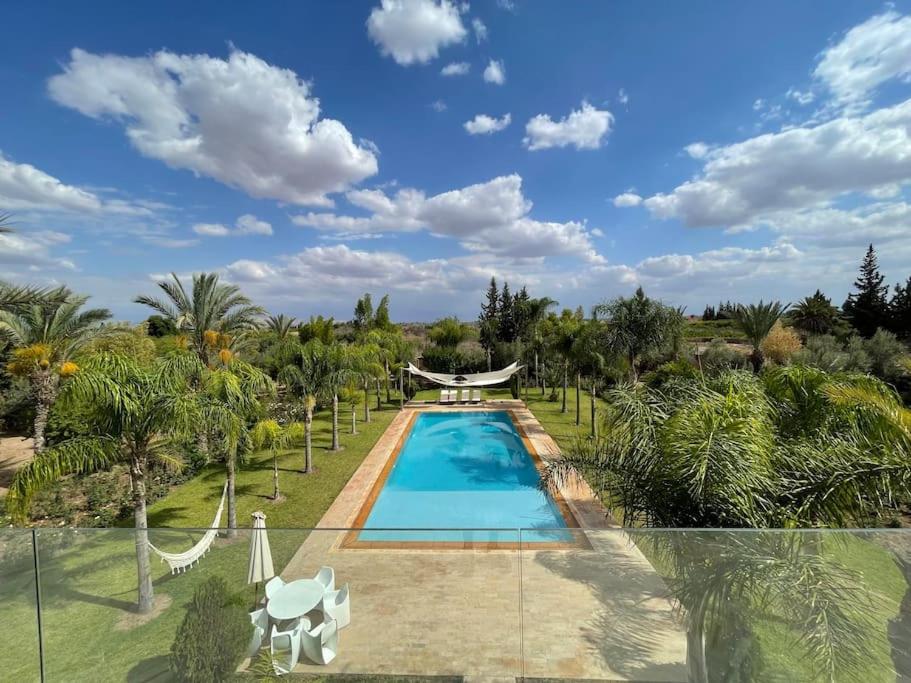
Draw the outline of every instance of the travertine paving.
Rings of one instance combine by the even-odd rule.
[[[561,491],[587,539],[584,547],[564,550],[382,549],[342,548],[343,532],[353,521],[401,435],[413,410],[454,410],[452,406],[407,408],[396,417],[321,521],[281,573],[285,580],[311,576],[324,564],[334,567],[338,583],[351,584],[352,624],[341,633],[339,657],[326,668],[302,662],[300,671],[418,675],[451,675],[486,678],[532,677],[664,681],[685,681],[685,634],[666,596],[666,587],[623,530],[609,527],[605,514],[584,485]],[[559,457],[559,449],[521,401],[498,401],[459,409],[510,409],[542,460]]]

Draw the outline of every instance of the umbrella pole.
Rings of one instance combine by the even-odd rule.
[[[251,609],[255,610],[257,605],[258,586],[259,582],[255,582],[254,585],[254,593],[253,608]]]

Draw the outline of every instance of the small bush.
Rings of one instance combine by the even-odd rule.
[[[786,364],[797,351],[799,351],[802,345],[799,335],[791,328],[786,328],[779,322],[775,323],[769,333],[763,341],[761,345],[761,349],[766,358],[778,364]]]
[[[893,333],[879,328],[872,337],[863,342],[864,349],[870,360],[870,371],[879,378],[889,381],[898,377],[904,372],[900,364],[908,349]]]
[[[652,387],[659,388],[665,384],[670,379],[674,377],[680,377],[693,379],[699,377],[699,370],[688,359],[679,359],[662,364],[654,370],[647,373],[641,377],[642,381]]]
[[[700,355],[699,361],[704,372],[709,373],[714,373],[732,369],[746,369],[749,365],[749,361],[746,355],[731,347],[723,339],[714,339]]]
[[[244,655],[252,634],[252,626],[248,614],[237,598],[229,592],[226,581],[221,577],[213,576],[197,587],[187,613],[177,632],[176,637],[171,649],[170,668],[178,680],[190,683],[215,683],[228,680],[233,676]]]

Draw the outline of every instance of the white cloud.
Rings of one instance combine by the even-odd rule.
[[[620,208],[626,208],[639,206],[643,200],[641,196],[632,192],[624,192],[613,198],[613,206]]]
[[[911,183],[911,99],[860,117],[843,117],[813,127],[807,126],[757,136],[738,143],[713,149],[699,176],[680,185],[668,194],[657,194],[644,201],[653,215],[662,218],[678,217],[688,226],[749,226],[758,220],[783,211],[817,208],[847,194],[874,191],[887,185]]]
[[[477,43],[479,44],[487,40],[488,36],[488,30],[483,21],[479,18],[472,18],[472,27]]]
[[[383,55],[392,57],[398,64],[407,66],[416,63],[425,63],[437,57],[441,48],[463,41],[468,33],[462,21],[459,7],[447,0],[382,0],[381,6],[372,10],[367,21],[368,34]]]
[[[231,229],[222,224],[216,223],[197,223],[191,228],[194,232],[200,235],[218,237],[227,236],[231,233]]]
[[[443,100],[439,100],[439,99],[432,102],[430,106],[435,112],[441,113],[447,110],[447,105]]]
[[[188,248],[199,244],[199,239],[187,239],[171,238],[160,236],[149,235],[142,238],[144,242],[160,247],[170,249],[175,249]]]
[[[348,193],[347,198],[353,205],[371,212],[370,216],[360,217],[314,212],[293,217],[293,222],[301,226],[346,233],[393,232],[426,230],[437,236],[454,238],[467,250],[515,258],[538,258],[561,255],[575,256],[592,263],[601,263],[603,259],[594,248],[584,223],[573,221],[563,223],[538,221],[529,216],[533,205],[522,193],[520,175],[499,176],[490,181],[427,197],[418,190],[403,188],[391,197],[379,190],[361,190]]]
[[[0,210],[17,212],[28,211],[93,215],[113,214],[126,217],[151,217],[154,211],[170,208],[166,205],[153,202],[118,199],[104,199],[94,192],[65,183],[53,176],[27,163],[18,163],[6,158],[0,152]]]
[[[273,235],[272,225],[265,221],[258,219],[253,214],[244,214],[237,219],[236,226],[239,234],[244,234]]]
[[[823,51],[813,74],[832,94],[836,104],[855,110],[865,107],[879,86],[888,81],[897,78],[906,81],[911,77],[911,16],[905,16],[891,10],[875,16],[849,30],[840,41]]]
[[[491,59],[488,64],[483,73],[483,78],[485,82],[492,83],[498,85],[503,85],[506,81],[504,62]]]
[[[73,271],[77,270],[76,265],[70,259],[58,257],[51,253],[52,247],[70,242],[70,236],[56,231],[42,231],[24,232],[0,234],[0,263],[7,274],[11,269],[25,267],[31,269],[37,268],[44,269]]]
[[[625,107],[629,104],[629,96],[627,92],[626,92],[624,88],[620,88],[618,92],[617,98],[619,103]]]
[[[468,74],[470,70],[470,64],[467,62],[453,62],[448,64],[441,69],[441,75],[449,77],[454,76],[459,76]]]
[[[471,135],[486,134],[490,134],[501,131],[510,125],[511,121],[511,114],[507,113],[499,119],[485,114],[478,114],[471,120],[464,123],[463,125],[466,131]]]
[[[610,133],[614,118],[608,110],[599,110],[583,100],[580,110],[574,110],[567,116],[555,121],[548,115],[540,114],[529,120],[526,126],[526,137],[522,140],[526,147],[531,151],[558,147],[574,146],[578,150],[600,148],[605,137]]]
[[[811,91],[802,91],[791,87],[786,93],[786,97],[798,103],[799,105],[804,106],[812,103],[815,99],[815,94]]]
[[[198,223],[193,226],[192,230],[199,235],[215,237],[223,237],[231,235],[273,235],[273,230],[271,224],[258,218],[251,214],[244,214],[237,219],[233,229],[226,226],[220,223]]]
[[[275,67],[253,55],[235,50],[226,60],[200,55],[180,55],[167,51],[136,58],[113,55],[97,55],[75,48],[62,73],[48,80],[49,93],[54,100],[93,118],[111,118],[123,124],[130,142],[143,155],[238,188],[252,196],[305,205],[332,205],[326,194],[344,190],[378,171],[373,145],[356,141],[340,121],[320,117],[320,101],[312,96],[310,84],[299,79],[293,71]]]
[[[695,142],[687,145],[684,149],[691,158],[698,159],[703,159],[708,155],[710,148],[705,142]]]

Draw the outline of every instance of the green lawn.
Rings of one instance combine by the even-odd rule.
[[[42,529],[39,533],[45,655],[49,680],[141,681],[166,679],[167,653],[195,586],[213,574],[221,575],[238,588],[244,587],[248,547],[247,537],[219,540],[195,568],[173,577],[153,554],[153,571],[156,595],[172,606],[150,622],[136,625],[131,611],[135,600],[136,568],[131,529],[65,530]],[[372,412],[371,424],[358,423],[358,436],[350,435],[350,413],[341,423],[343,451],[330,453],[330,415],[324,411],[314,417],[314,474],[302,475],[303,451],[295,448],[279,456],[280,486],[284,498],[279,504],[272,503],[272,461],[269,452],[256,453],[237,471],[238,524],[249,527],[251,511],[262,509],[266,515],[275,567],[283,567],[311,532],[305,530],[316,524],[398,411],[394,406]],[[3,614],[3,645],[0,649],[0,677],[6,680],[37,681],[38,667],[31,546],[29,531],[13,530],[0,541],[0,608]],[[210,526],[224,482],[224,468],[212,466],[149,507],[150,527],[195,528]],[[200,537],[183,531],[152,531],[152,543],[174,553],[188,548]]]
[[[687,320],[684,326],[684,337],[688,339],[712,339],[717,338],[739,340],[745,340],[745,335],[733,320],[701,321],[703,320]]]

